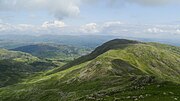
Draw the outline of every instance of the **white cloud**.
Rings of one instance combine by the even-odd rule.
[[[91,23],[81,26],[80,30],[85,33],[95,33],[99,32],[98,25],[95,23]]]
[[[66,26],[66,24],[64,22],[55,20],[56,21],[47,21],[42,24],[42,27],[46,28],[57,27],[61,28]]]
[[[25,31],[29,30],[34,29],[35,26],[33,25],[23,24],[19,24],[17,25],[10,25],[16,30]]]
[[[22,24],[14,25],[6,23],[0,23],[0,34],[14,34],[33,35],[44,35],[48,34],[55,35],[93,35],[91,34],[98,35],[112,35],[126,37],[130,37],[149,38],[170,38],[169,36],[176,38],[180,38],[180,32],[179,25],[149,25],[145,24],[143,25],[133,24],[129,24],[118,22],[120,21],[114,22],[107,22],[100,24],[95,23],[91,23],[83,25],[77,26],[73,26],[69,25],[67,26],[64,22],[60,21],[48,21],[40,25],[32,25]]]
[[[2,24],[1,22],[0,27],[0,31],[4,31],[9,30],[8,24]]]
[[[159,28],[154,28],[156,27],[147,29],[148,32],[153,33],[161,33],[165,32],[165,31]]]
[[[180,29],[177,29],[176,32],[176,34],[180,34]]]
[[[77,16],[80,12],[79,5],[80,7],[81,1],[82,0],[0,0],[0,11],[46,11],[55,16],[55,17],[59,19],[63,19],[64,17],[68,17]]]
[[[37,27],[33,25],[24,24],[20,24],[14,25],[6,23],[1,23],[0,26],[0,34],[26,34],[24,35],[34,33],[37,29]]]
[[[110,22],[105,22],[103,26],[105,27],[116,26],[123,24],[122,22],[118,21],[114,21]]]

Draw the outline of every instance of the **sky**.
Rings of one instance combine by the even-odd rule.
[[[167,39],[169,38],[173,38],[178,40],[180,37],[180,0],[0,0],[0,34],[15,34],[42,35],[46,34],[71,35],[111,35],[132,37],[153,38],[163,38]]]

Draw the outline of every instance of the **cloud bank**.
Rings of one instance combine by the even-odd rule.
[[[59,28],[67,26],[66,25],[64,22],[55,20],[56,21],[47,21],[42,24],[42,27],[46,28],[53,27],[58,27]]]
[[[32,25],[22,24],[14,25],[6,23],[0,23],[0,35],[14,34],[23,35],[39,35],[37,36],[44,35],[109,35],[116,36],[129,37],[148,38],[163,38],[167,39],[180,38],[180,25],[159,25],[139,24],[133,24],[123,23],[119,21],[115,21],[100,23],[90,23],[83,25],[78,26],[74,26],[68,25],[61,21],[47,21],[40,25]]]

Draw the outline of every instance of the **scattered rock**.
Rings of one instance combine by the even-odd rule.
[[[177,101],[178,99],[179,98],[175,98],[173,99]]]
[[[137,97],[136,99],[135,97],[134,101],[138,101]]]
[[[169,94],[173,95],[174,93],[173,92],[169,92]]]
[[[167,93],[165,92],[163,92],[163,95],[167,95]]]
[[[88,99],[95,100],[95,98],[93,97],[88,97]]]
[[[132,96],[133,99],[136,99],[138,97],[136,96]]]
[[[139,98],[144,98],[144,96],[142,95],[140,95]]]
[[[129,99],[132,97],[128,96],[125,98]]]
[[[120,98],[116,98],[115,96],[114,101],[116,101],[120,100]]]
[[[139,89],[144,90],[146,88],[143,86]]]
[[[157,85],[157,88],[161,87],[159,86],[161,85]]]

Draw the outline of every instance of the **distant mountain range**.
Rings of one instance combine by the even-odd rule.
[[[180,100],[180,91],[179,93],[180,85],[180,47],[156,43],[149,43],[130,40],[122,39],[116,39],[107,42],[102,45],[98,47],[91,53],[87,55],[78,58],[68,63],[63,66],[55,68],[37,75],[31,76],[27,78],[15,85],[0,88],[0,101],[175,101]],[[55,48],[49,48],[53,50]]]
[[[48,43],[44,44],[39,44],[29,45],[18,47],[14,49],[11,50],[18,51],[29,53],[40,58],[48,58],[53,59],[51,58],[56,59],[67,60],[67,59],[71,60],[80,56],[88,54],[91,50],[89,49],[82,48],[65,45],[64,45],[46,44]]]
[[[59,44],[73,46],[87,48],[94,48],[98,46],[107,41],[115,38],[115,36],[105,36],[87,35],[81,36],[65,35],[45,35],[39,36],[23,35],[0,35],[0,47],[8,49],[13,49],[22,46],[30,45],[34,44],[45,43]]]
[[[117,38],[123,38],[132,40],[136,40],[148,42],[157,42],[174,45],[179,46],[180,46],[180,41],[177,39],[166,39],[148,38],[143,38],[127,37],[119,36],[101,35],[74,35],[76,36],[70,35],[43,35],[39,36],[25,35],[15,35],[11,34],[13,35],[0,35],[0,46],[1,48],[12,49],[23,46],[35,44],[44,43],[51,43],[67,45],[86,48],[93,48],[93,49],[107,41]]]

